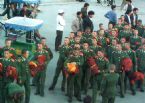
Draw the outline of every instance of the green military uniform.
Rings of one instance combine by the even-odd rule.
[[[118,36],[119,39],[124,38],[128,41],[130,40],[130,36],[132,36],[133,35],[131,31],[129,30],[121,30],[119,34],[119,38]]]
[[[59,58],[57,63],[57,67],[56,68],[55,73],[52,84],[49,89],[49,90],[53,90],[54,89],[57,82],[59,76],[62,70],[63,78],[61,88],[63,92],[65,88],[66,78],[64,70],[64,63],[67,58],[69,54],[69,53],[72,49],[69,45],[65,46],[67,45],[64,45],[60,47],[59,50]]]
[[[92,38],[93,38],[92,34],[88,34],[84,33],[82,36],[80,43],[82,44],[87,42],[90,46],[94,43],[92,43]]]
[[[109,44],[106,50],[107,55],[109,60],[111,59],[112,55],[112,53],[116,50],[116,46],[110,45]]]
[[[27,59],[22,56],[18,58],[18,65],[17,63],[18,67],[18,83],[20,86],[24,86],[25,90],[25,103],[29,103],[30,99],[30,74],[29,63]]]
[[[98,44],[104,48],[108,47],[107,46],[107,42],[106,39],[107,41],[106,37],[99,37],[98,40]]]
[[[137,26],[136,28],[138,31],[139,36],[143,37],[144,29],[142,24],[141,26]]]
[[[47,71],[46,67],[47,69],[47,64],[49,63],[50,59],[48,52],[49,51],[43,50],[37,50],[34,55],[34,56],[33,60],[37,62],[38,62],[37,59],[39,56],[44,55],[46,57],[46,61],[42,64],[39,66],[41,66],[41,70],[39,70],[39,71],[36,76],[37,77],[35,77],[37,82],[36,83],[36,95],[39,94],[41,95],[39,96],[44,96],[44,89],[46,74],[46,69]],[[39,65],[39,64],[40,63],[36,64]]]
[[[100,51],[105,49],[98,45],[93,45],[91,47],[90,45],[90,49],[96,54],[99,50]]]
[[[7,96],[8,94],[7,99],[7,103],[23,103],[24,91],[22,87],[15,83],[11,83],[7,85],[9,86],[5,87],[7,88]]]
[[[122,59],[127,57],[128,58],[129,57],[127,53],[123,51],[114,51],[112,54],[112,56],[110,62],[113,64],[115,64],[117,69],[116,72],[118,72],[120,77],[119,79],[120,89],[121,97],[124,97],[125,92],[125,88],[124,85],[125,87],[124,81],[125,77],[125,73],[122,71],[121,62]]]
[[[110,73],[106,75],[105,75],[101,83],[101,91],[102,99],[102,103],[114,103],[115,101],[115,97],[117,93],[117,86],[116,86],[118,82],[119,76],[117,73]]]
[[[2,98],[2,103],[5,103],[6,99],[6,95],[7,97],[6,92],[6,87],[8,84],[13,82],[14,80],[14,78],[7,77],[6,74],[7,68],[8,66],[12,66],[16,67],[16,64],[14,60],[10,58],[9,59],[3,58],[1,60],[0,58],[0,63],[2,63],[3,67],[2,73],[1,76],[2,74],[1,83],[2,83],[1,86],[0,90],[2,94],[0,94]]]
[[[142,42],[142,38],[138,36],[131,36],[130,39],[131,48],[134,50],[136,50],[141,46]]]
[[[66,66],[68,62],[69,63],[75,62],[78,67],[79,70],[78,73],[74,74],[70,73],[68,73],[67,84],[67,94],[71,102],[73,95],[73,90],[74,92],[74,96],[79,100],[81,100],[81,82],[82,70],[82,66],[84,62],[83,56],[71,56],[73,57],[69,57],[65,62],[65,64]]]
[[[91,57],[95,56],[95,54],[92,50],[88,49],[87,50],[83,49],[82,52],[84,56],[84,63],[82,67],[83,68],[82,71],[83,71],[82,76],[83,80],[82,78],[82,88],[85,92],[86,95],[89,87],[89,85],[91,83],[89,83],[91,75],[91,71],[88,64],[87,65],[87,60],[90,56]]]
[[[132,61],[133,65],[132,70],[128,71],[125,72],[125,92],[127,89],[127,76],[130,80],[130,77],[128,77],[132,74],[130,73],[137,71],[137,66],[136,53],[134,50],[131,49],[126,51]],[[132,87],[131,86],[133,85],[130,85],[131,89]]]
[[[92,91],[93,94],[92,95],[93,103],[96,103],[96,99],[97,95],[98,92],[96,91],[100,90],[100,86],[102,79],[102,78],[108,71],[109,62],[107,58],[103,57],[104,58],[96,58],[96,63],[98,67],[98,68],[100,71],[100,73],[96,75],[93,76],[93,90],[92,88],[93,92]]]
[[[8,49],[11,54],[12,54],[12,58],[14,58],[14,60],[17,56],[15,49],[12,47],[5,47],[7,46],[3,47],[0,51],[1,54],[0,54],[3,58],[4,54],[4,50]]]
[[[123,28],[123,25],[120,25],[116,24],[114,28],[118,28],[117,29],[119,33],[122,29],[123,31],[124,26]]]
[[[143,49],[139,49],[136,51],[137,63],[138,71],[142,71],[140,72],[145,73],[145,50]]]

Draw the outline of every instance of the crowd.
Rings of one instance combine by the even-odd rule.
[[[76,13],[77,18],[72,21],[72,31],[69,36],[64,38],[64,42],[61,44],[63,33],[65,27],[64,10],[58,10],[57,23],[57,27],[56,32],[57,34],[55,42],[55,51],[59,52],[59,56],[55,72],[52,83],[48,89],[50,91],[54,90],[60,73],[62,73],[63,79],[62,77],[61,89],[65,94],[68,98],[68,102],[71,103],[74,97],[81,102],[82,100],[82,94],[86,95],[86,98],[82,101],[85,103],[97,103],[98,94],[102,96],[102,103],[114,103],[116,95],[119,91],[121,98],[124,98],[127,91],[129,87],[132,95],[136,95],[136,91],[144,92],[145,59],[145,27],[142,23],[138,16],[138,8],[131,6],[130,5],[132,1],[128,0],[128,5],[127,3],[125,14],[118,18],[116,11],[116,6],[114,5],[111,6],[111,10],[104,15],[109,21],[107,30],[101,22],[99,25],[99,29],[95,31],[92,19],[95,14],[92,10],[88,11],[89,4],[85,3],[81,10]],[[32,86],[36,87],[35,95],[39,95],[44,98],[44,88],[47,68],[48,62],[53,59],[53,54],[46,44],[46,38],[41,37],[39,42],[36,44],[37,48],[32,59],[30,60],[28,59],[29,55],[29,51],[25,49],[21,51],[21,56],[16,54],[15,48],[11,47],[11,40],[6,38],[5,42],[5,46],[1,49],[0,70],[0,103],[22,103],[25,94],[25,103],[29,103],[30,99],[30,80],[31,76],[33,77]],[[88,91],[90,88],[92,95],[88,97]],[[25,92],[22,88],[23,85],[25,89]]]

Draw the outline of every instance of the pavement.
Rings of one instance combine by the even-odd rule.
[[[74,2],[68,2],[64,1],[59,4],[53,0],[45,0],[43,3],[43,0],[42,0],[42,4],[44,5],[40,5],[40,9],[41,11],[38,15],[38,19],[40,19],[44,20],[44,24],[42,28],[40,30],[41,35],[47,38],[47,44],[51,49],[53,52],[54,57],[52,61],[49,63],[47,71],[47,74],[45,86],[45,97],[36,96],[34,95],[36,87],[32,87],[31,95],[31,99],[30,103],[67,103],[67,98],[65,95],[65,93],[62,93],[60,88],[61,84],[62,77],[61,73],[60,76],[58,80],[58,82],[54,91],[48,91],[48,88],[51,84],[54,74],[59,54],[57,54],[59,53],[54,51],[54,45],[56,34],[56,18],[58,9],[62,9],[65,11],[65,15],[66,25],[63,36],[63,38],[67,36],[68,36],[71,31],[71,25],[72,21],[75,17],[75,13],[80,10],[84,3]],[[104,17],[104,15],[109,9],[110,11],[110,7],[105,7],[97,4],[92,0],[93,1],[89,1],[90,5],[89,10],[94,10],[95,12],[95,16],[93,20],[94,22],[94,29],[97,30],[98,28],[99,23],[103,23],[107,29],[108,20]],[[116,103],[145,103],[145,93],[137,92],[136,96],[132,96],[130,91],[127,91],[126,97],[122,99],[118,95],[116,99]],[[145,24],[145,19],[144,21],[145,15],[145,1],[143,0],[134,0],[134,5],[139,8],[139,18],[142,19],[144,24]],[[123,11],[121,11],[119,7],[121,4],[121,0],[116,0],[116,4],[118,5],[117,11],[118,15],[118,17],[125,12]],[[3,35],[0,35],[0,46],[3,46],[4,40],[4,39]],[[96,103],[101,103],[101,98],[99,95],[98,102]],[[74,99],[73,103],[79,103],[74,98]],[[90,96],[91,94],[91,89],[89,92]],[[48,1],[54,3],[48,3]],[[81,96],[84,97],[84,96],[85,95]]]

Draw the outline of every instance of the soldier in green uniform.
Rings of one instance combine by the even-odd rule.
[[[15,83],[11,83],[7,85],[9,86],[5,87],[7,88],[7,103],[23,103],[24,93],[24,91],[22,87]]]
[[[119,33],[122,29],[123,31],[124,26],[123,28],[121,17],[120,19],[119,17],[118,22],[115,26],[116,27],[113,27],[118,29],[118,31]]]
[[[106,53],[109,60],[111,59],[113,51],[117,50],[116,49],[116,46],[118,42],[116,39],[113,39],[111,42],[110,46],[109,44],[106,50]]]
[[[137,71],[137,66],[136,53],[134,50],[132,50],[129,43],[125,43],[125,46],[126,50],[125,50],[129,56],[132,61],[133,65],[133,66],[129,72],[128,70],[125,74],[125,92],[127,89],[127,78],[130,79],[131,72],[132,73]],[[132,92],[134,95],[135,92],[135,90],[134,92],[131,88]],[[133,88],[131,86],[133,85],[130,85],[130,87]]]
[[[59,49],[59,58],[57,63],[57,67],[56,68],[55,73],[52,84],[51,85],[49,88],[49,90],[54,90],[56,84],[59,76],[62,71],[63,77],[63,78],[61,86],[61,90],[64,91],[65,91],[66,75],[65,77],[64,67],[64,63],[65,61],[68,57],[69,53],[72,49],[69,44],[70,43],[69,38],[66,37],[64,41],[64,43]]]
[[[18,83],[20,86],[24,86],[25,90],[25,103],[29,103],[30,99],[30,74],[29,63],[28,59],[29,55],[29,51],[24,49],[23,51],[22,49],[22,54],[19,58],[18,56],[18,64],[17,62],[18,68]]]
[[[98,92],[96,91],[100,90],[100,86],[102,79],[102,78],[108,71],[109,62],[108,59],[103,55],[105,55],[103,51],[99,51],[97,52],[96,63],[98,67],[98,74],[97,75],[93,75],[93,85],[92,94],[93,92],[92,96],[92,100],[93,102],[91,103],[96,103],[96,99],[97,95]]]
[[[109,69],[110,73],[109,73],[105,75],[104,75],[103,79],[101,83],[101,91],[102,99],[102,103],[115,103],[115,97],[117,93],[117,84],[119,79],[119,75],[116,73],[115,72],[116,69],[115,64],[114,66],[113,64],[109,66]]]
[[[93,50],[91,50],[88,43],[83,43],[83,47],[82,52],[84,56],[84,63],[82,67],[83,68],[82,71],[83,71],[82,76],[82,89],[83,89],[85,94],[87,94],[89,86],[90,83],[89,83],[91,75],[91,72],[88,63],[87,65],[87,60],[90,56],[91,57],[95,56],[95,52],[94,54]]]
[[[11,57],[15,59],[17,56],[14,48],[12,46],[11,48],[11,43],[12,43],[11,39],[6,39],[5,42],[5,46],[1,49],[0,53],[2,54],[0,54],[3,58],[4,54],[4,50],[7,49],[9,50]]]
[[[2,68],[2,79],[1,84],[2,82],[1,91],[2,94],[0,94],[2,97],[2,103],[5,103],[6,101],[6,95],[7,97],[6,92],[6,87],[8,84],[13,82],[14,80],[14,78],[7,77],[6,75],[7,67],[10,66],[16,67],[16,63],[14,59],[12,59],[10,53],[8,49],[5,49],[4,52],[4,57],[0,59],[0,63],[3,65]]]
[[[77,99],[78,101],[82,101],[81,96],[81,82],[82,66],[84,62],[83,56],[80,55],[80,50],[73,50],[72,54],[70,54],[68,58],[65,62],[65,66],[67,69],[68,74],[67,81],[67,91],[68,89],[67,93],[69,94],[67,94],[69,98],[68,101],[71,102],[72,102],[73,92],[74,90],[74,95]],[[77,71],[73,73],[68,70],[67,63],[74,63],[76,66],[78,70],[75,70]]]
[[[100,30],[98,40],[98,45],[102,46],[102,48],[106,48],[107,44],[106,38],[104,34],[105,34],[105,31],[104,30]]]
[[[39,95],[43,97],[44,97],[44,88],[46,75],[47,65],[49,63],[50,59],[48,51],[47,51],[43,49],[43,45],[40,43],[38,43],[37,46],[37,50],[34,54],[34,56],[32,60],[36,61],[36,62],[38,66],[39,71],[38,72],[36,75],[36,82],[37,80],[36,85],[36,91],[35,95]],[[43,57],[41,60],[41,62],[39,58],[42,57],[43,56]]]
[[[133,50],[137,50],[142,44],[142,39],[139,35],[138,37],[138,30],[134,30],[133,36],[130,37],[130,41],[131,47]]]
[[[121,60],[124,58],[128,58],[129,57],[127,53],[122,50],[122,46],[119,44],[117,44],[116,49],[117,50],[112,53],[112,57],[111,57],[110,61],[113,65],[114,63],[116,67],[116,72],[119,74],[120,78],[119,77],[120,90],[120,94],[123,99],[125,95],[125,86],[124,88],[125,85],[124,84],[125,74],[122,70],[121,64]]]
[[[130,40],[130,36],[132,36],[133,35],[131,30],[128,24],[127,23],[124,27],[124,29],[120,31],[119,35],[119,39],[124,38],[127,40],[125,41],[129,41]]]
[[[143,43],[142,48],[141,48],[136,51],[137,61],[138,59],[137,64],[138,71],[141,71],[139,72],[145,73],[145,43],[144,45]]]
[[[136,28],[138,31],[139,36],[143,37],[144,28],[142,22],[142,20],[139,20],[138,19]]]

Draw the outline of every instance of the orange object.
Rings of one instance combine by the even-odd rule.
[[[29,62],[29,66],[32,66],[37,67],[37,64],[35,62],[31,61]]]
[[[1,62],[0,65],[0,72],[2,72],[2,67],[3,67]]]
[[[43,64],[46,62],[46,56],[44,55],[39,55],[37,59],[38,63]]]
[[[67,63],[68,71],[71,73],[78,73],[78,68],[76,64],[74,63]]]

